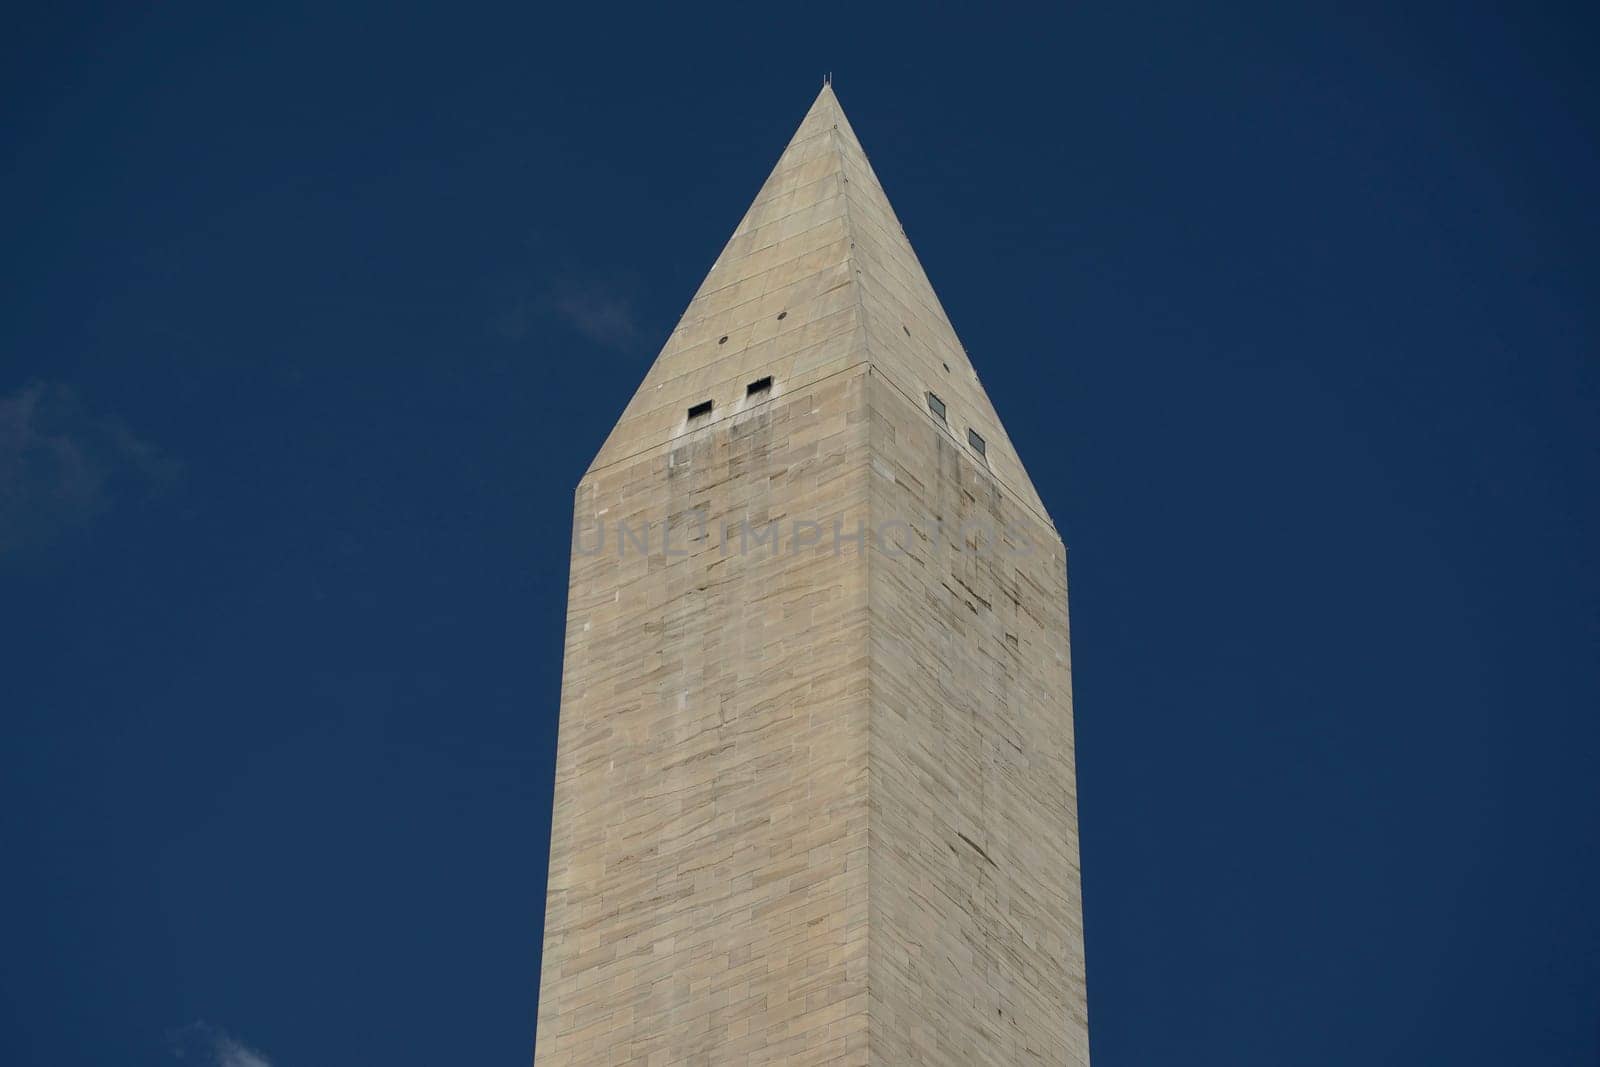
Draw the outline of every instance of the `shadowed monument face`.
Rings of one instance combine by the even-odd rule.
[[[825,86],[579,485],[576,500],[536,1059],[537,1066],[618,1064],[973,1065],[1088,1064],[1064,548],[831,90]]]

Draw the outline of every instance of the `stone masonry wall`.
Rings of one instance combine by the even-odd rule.
[[[577,544],[572,564],[536,1055],[536,1065],[865,1064],[866,1056],[867,876],[867,608],[865,555],[848,544],[836,554],[829,536],[796,552],[787,535],[795,518],[854,527],[866,516],[865,366],[761,403],[620,463],[590,471],[576,493]],[[770,520],[784,535],[777,551],[720,544],[723,527],[748,520],[758,532]],[[647,553],[610,537],[620,519],[633,531],[652,523]],[[653,525],[665,520],[673,525],[670,544]],[[605,524],[608,541],[594,554],[598,525]]]
[[[926,1064],[941,1067],[1013,1067],[1024,1064],[1087,1065],[1088,1051],[1064,550],[1053,530],[996,483],[925,406],[877,372],[871,381],[872,526],[894,524],[892,536],[871,550],[869,562],[871,658],[869,873],[871,1061],[874,1065]],[[1010,544],[984,545],[982,536],[1009,530]]]

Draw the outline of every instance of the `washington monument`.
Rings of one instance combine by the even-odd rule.
[[[535,1063],[540,1066],[769,1064],[974,1067],[1089,1063],[1065,559],[1061,540],[835,96],[825,85],[577,487]]]

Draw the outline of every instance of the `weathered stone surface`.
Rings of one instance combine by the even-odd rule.
[[[579,486],[576,502],[536,1065],[606,1064],[1087,1064],[1087,1048],[1064,550],[830,89],[824,89]],[[943,420],[929,411],[927,392],[945,402]],[[749,383],[770,375],[771,387],[747,396]]]

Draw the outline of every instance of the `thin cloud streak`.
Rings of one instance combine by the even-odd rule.
[[[552,289],[546,299],[555,314],[588,339],[603,346],[619,350],[629,350],[638,343],[640,332],[632,302],[628,297],[608,287],[592,284],[561,283]]]
[[[272,1061],[264,1054],[238,1040],[220,1028],[204,1022],[199,1022],[183,1028],[173,1035],[173,1054],[176,1059],[192,1062],[202,1067],[273,1067]]]
[[[621,286],[573,277],[559,280],[541,287],[531,287],[509,294],[512,298],[499,304],[504,309],[494,315],[489,324],[493,333],[508,341],[521,341],[537,328],[541,320],[557,322],[598,346],[624,353],[633,353],[640,347],[644,335],[632,296]]]
[[[70,385],[36,381],[0,398],[0,556],[51,542],[71,530],[85,526],[110,509],[119,496],[129,492],[145,494],[172,484],[181,473],[181,464],[135,434],[119,419],[90,413]]]

